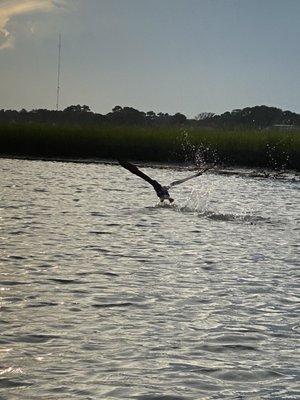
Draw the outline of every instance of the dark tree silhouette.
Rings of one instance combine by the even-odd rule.
[[[187,120],[186,116],[178,112],[178,113],[175,114],[172,118],[173,118],[173,122],[176,124],[184,124],[186,121]]]
[[[195,118],[196,120],[201,121],[206,120],[212,118],[215,114],[211,112],[202,112],[198,114]]]
[[[90,107],[86,105],[72,105],[68,107],[63,110],[65,112],[91,112]]]
[[[21,111],[0,109],[0,123],[36,123],[59,124],[92,125],[106,124],[121,125],[157,126],[174,125],[190,125],[211,128],[231,128],[240,127],[265,128],[274,126],[300,126],[300,114],[289,111],[284,111],[275,107],[269,107],[264,105],[232,110],[219,115],[208,112],[199,113],[194,119],[189,119],[183,114],[179,112],[173,115],[166,113],[149,111],[146,113],[131,107],[122,107],[118,105],[113,108],[112,111],[105,115],[97,113],[93,113],[88,105],[71,105],[62,111],[58,111],[43,109],[34,109],[30,111],[23,109],[19,110]]]

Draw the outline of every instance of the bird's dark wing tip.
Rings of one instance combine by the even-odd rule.
[[[131,170],[129,171],[133,172],[132,169],[135,170],[137,169],[137,167],[131,163],[124,159],[119,159],[117,160],[119,164],[120,165],[126,169]]]

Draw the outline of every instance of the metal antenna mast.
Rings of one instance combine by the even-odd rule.
[[[59,35],[58,53],[58,62],[57,79],[57,94],[56,109],[58,112],[59,108],[59,104],[60,86],[60,79],[61,61],[61,32]]]

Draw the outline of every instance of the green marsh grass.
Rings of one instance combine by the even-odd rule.
[[[245,166],[281,169],[283,168],[300,170],[300,131],[258,130],[235,129],[229,130],[187,127],[166,127],[114,126],[108,125],[79,127],[73,126],[34,124],[19,125],[14,124],[0,126],[0,155],[5,156],[16,156],[42,158],[51,158],[108,159],[125,158],[135,160],[166,162],[176,162],[200,160],[208,162],[214,162],[230,166]]]

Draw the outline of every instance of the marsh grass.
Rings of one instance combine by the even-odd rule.
[[[194,161],[213,162],[228,165],[275,168],[280,169],[284,168],[300,170],[300,131],[252,130],[236,129],[230,130],[194,128],[190,127],[146,127],[134,126],[130,127],[105,125],[80,127],[72,126],[57,126],[29,124],[24,125],[10,124],[0,126],[0,154],[7,156],[18,156],[44,158],[78,158],[82,159],[93,158],[97,159],[106,158],[110,159],[125,158],[136,160],[168,162]]]

